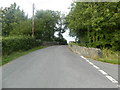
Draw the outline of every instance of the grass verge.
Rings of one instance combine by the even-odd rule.
[[[119,64],[120,66],[119,58],[120,58],[119,54],[120,56],[120,52],[115,52],[108,49],[103,49],[102,52],[103,54],[102,58],[99,58],[96,60],[108,63],[117,64]]]
[[[38,47],[31,49],[27,51],[23,51],[13,52],[12,54],[8,55],[2,56],[2,62],[0,62],[0,65],[3,65],[19,57],[27,54],[36,50],[40,49],[45,48],[45,46],[41,46],[39,47]]]

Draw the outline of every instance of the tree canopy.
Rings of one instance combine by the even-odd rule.
[[[16,3],[13,4],[12,3],[10,7],[3,8],[5,9],[1,8],[0,14],[1,12],[2,22],[2,35],[4,36],[8,36],[12,30],[13,30],[15,25],[20,23],[22,21],[27,19],[27,17],[22,9],[21,11],[19,7],[19,6],[16,5]]]
[[[28,18],[27,14],[26,16],[23,10],[20,10],[20,8],[15,2],[13,5],[12,3],[10,7],[2,8],[0,10],[2,21],[1,19],[2,25],[2,36],[9,36],[20,35],[31,36],[32,34],[32,18]],[[62,14],[61,13],[57,11],[47,10],[37,10],[35,14],[35,37],[36,39],[40,39],[44,41],[52,41],[56,40],[57,37],[55,37],[55,32],[59,32],[58,38],[63,39],[64,41],[63,35],[62,37],[62,33],[66,32],[65,31],[65,29],[63,27],[63,22],[61,18]]]
[[[112,48],[114,50],[120,50],[120,39],[118,39],[120,35],[120,2],[75,2],[71,4],[71,10],[67,16],[65,21],[66,25],[70,30],[70,35],[72,36],[76,36],[78,40],[78,42],[82,45],[93,47],[104,48]]]

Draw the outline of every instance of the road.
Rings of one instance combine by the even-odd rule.
[[[117,84],[113,83],[95,68],[87,62],[81,57],[77,54],[73,53],[67,46],[52,46],[50,47],[49,47],[35,51],[19,58],[3,66],[2,70],[3,74],[2,81],[2,87],[5,88],[117,88]],[[117,65],[107,64],[92,60],[89,60],[93,63],[98,66],[110,75],[117,80]]]

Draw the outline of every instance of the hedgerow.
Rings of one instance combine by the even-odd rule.
[[[12,53],[12,52],[19,51],[25,51],[38,46],[41,45],[41,40],[37,40],[29,36],[10,36],[8,37],[3,37],[2,40],[2,51],[3,55],[8,55]]]

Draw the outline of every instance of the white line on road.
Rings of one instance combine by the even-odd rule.
[[[86,60],[86,58],[82,56],[81,57]],[[89,61],[89,60],[88,59],[88,61]]]
[[[100,69],[98,66],[94,65],[92,66],[96,68],[96,69]]]
[[[114,83],[118,83],[118,81],[113,78],[112,77],[107,75],[106,77],[111,81]]]
[[[118,86],[118,81],[114,79],[114,78],[109,75],[104,71],[97,66],[95,65],[87,59],[84,57],[82,56],[80,57],[84,59],[95,68],[104,75],[106,75],[104,76],[112,82],[112,83],[117,84],[117,87],[120,86],[119,84]]]
[[[92,62],[89,62],[89,64],[94,65]]]
[[[102,74],[107,75],[107,73],[105,71],[101,70],[99,70]]]

